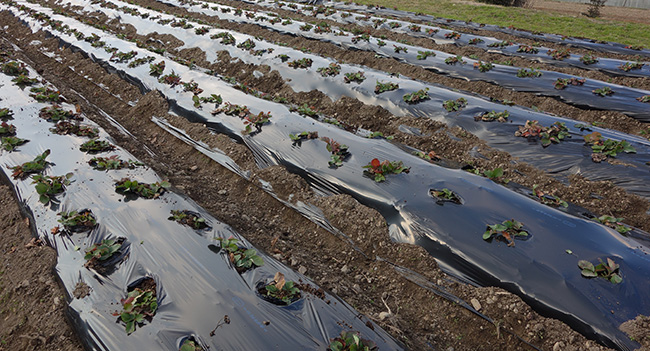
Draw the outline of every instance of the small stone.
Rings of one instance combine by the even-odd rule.
[[[54,297],[53,300],[53,304],[56,306],[60,304],[60,298],[58,297]]]
[[[280,260],[282,259],[282,255],[278,253],[279,254],[274,254],[273,256],[276,260]]]
[[[352,288],[356,293],[361,293],[362,291],[359,285],[360,284],[354,284]]]
[[[341,268],[341,272],[345,274],[347,274],[350,270],[348,266],[346,265],[345,265]]]
[[[219,190],[218,193],[220,195],[227,195],[228,193],[228,191],[226,190]]]
[[[304,275],[305,273],[306,275],[307,270],[308,269],[304,266],[300,266],[298,270],[299,273]]]
[[[392,314],[388,312],[382,312],[380,313],[379,314],[379,319],[383,321],[384,320],[388,318],[392,317]]]
[[[194,165],[196,166],[192,166],[190,169],[190,171],[194,171],[198,170],[198,166]]]
[[[291,261],[291,266],[296,266],[299,262],[298,260],[292,257],[290,263]]]
[[[479,301],[475,298],[472,298],[470,302],[471,302],[471,304],[476,311],[480,311],[482,306],[481,305]]]
[[[565,345],[563,342],[559,341],[553,345],[553,351],[560,351],[564,349]]]

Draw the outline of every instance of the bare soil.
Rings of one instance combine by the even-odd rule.
[[[11,15],[0,12],[0,22],[9,26],[1,35],[6,50],[11,42],[21,49],[15,56],[27,62],[61,90],[71,103],[79,104],[84,113],[108,131],[119,144],[170,181],[179,192],[186,194],[215,216],[246,236],[256,247],[273,255],[295,269],[301,270],[322,287],[338,295],[414,350],[436,349],[443,350],[532,350],[531,344],[542,350],[605,350],[602,346],[586,339],[559,321],[541,316],[514,295],[497,288],[479,288],[459,283],[441,271],[428,253],[419,247],[391,242],[385,220],[377,211],[361,205],[349,196],[318,197],[304,180],[279,166],[258,169],[249,150],[226,136],[214,134],[202,125],[193,124],[181,117],[169,114],[166,100],[156,91],[143,95],[140,90],[81,54],[59,46],[59,41],[40,32],[34,33]],[[275,92],[291,101],[312,104],[322,112],[354,125],[396,136],[397,141],[426,150],[433,150],[447,160],[462,163],[470,160],[484,168],[504,167],[513,180],[525,184],[539,184],[558,191],[558,195],[598,213],[604,209],[634,225],[650,231],[649,202],[605,182],[592,182],[576,176],[565,186],[541,171],[523,163],[512,164],[510,155],[490,149],[475,136],[458,129],[448,130],[461,141],[435,131],[446,130],[446,126],[428,120],[394,116],[382,109],[347,98],[334,102],[319,92],[295,93],[268,67],[258,67],[233,61],[223,52],[217,65],[206,62],[204,52],[198,48],[181,51],[175,49],[181,42],[167,35],[167,50],[186,59],[194,59],[196,64],[236,78],[262,91]],[[138,4],[217,23],[223,27],[300,47],[348,62],[364,64],[381,69],[515,101],[521,104],[549,108],[585,121],[602,121],[625,131],[638,131],[641,125],[622,114],[577,109],[550,99],[505,90],[497,86],[463,82],[358,51],[348,52],[332,45],[271,32],[254,25],[238,25],[190,13],[149,0],[138,0]],[[193,137],[223,151],[243,169],[253,173],[250,181],[237,176],[164,131],[150,120],[154,116],[164,118]],[[279,199],[315,204],[321,208],[330,222],[350,238],[349,242],[317,226],[260,189],[258,179],[270,182]],[[378,256],[414,271],[468,303],[480,305],[479,309],[490,321],[473,314],[459,304],[443,298],[397,273],[389,262],[373,259]],[[401,123],[420,128],[430,137],[418,137],[402,133],[397,128]],[[633,323],[630,335],[640,340],[650,327],[643,320]],[[98,112],[104,110],[134,135],[124,136]],[[74,338],[69,338],[61,347],[52,349],[73,350]],[[468,153],[476,146],[487,159],[474,158]],[[10,251],[13,244],[2,235],[0,248]],[[24,308],[27,314],[43,313],[40,305]],[[7,201],[4,186],[0,191],[0,203],[16,203],[13,199]],[[93,19],[114,28],[116,23],[99,16]],[[18,278],[26,265],[14,265],[11,270]],[[7,283],[10,289],[16,289],[22,284],[21,279]],[[47,318],[54,327],[63,324],[62,319]],[[45,55],[43,51],[56,52],[61,62]],[[122,32],[137,37],[134,29],[127,26]],[[118,98],[118,94],[138,103],[134,106]],[[265,73],[264,77],[254,78],[253,70]],[[359,111],[353,117],[348,114],[349,110]],[[145,147],[155,151],[154,155],[145,152]],[[41,45],[30,45],[36,39]]]

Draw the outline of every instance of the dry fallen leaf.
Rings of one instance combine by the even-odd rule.
[[[51,234],[55,235],[60,233],[60,226],[57,226],[51,229]]]
[[[275,287],[279,290],[281,290],[284,286],[286,281],[284,276],[281,272],[277,272],[274,277],[275,285]]]
[[[26,245],[25,243],[25,247],[28,248],[36,247],[44,245],[43,244],[43,243],[40,239],[34,238],[32,238]]]

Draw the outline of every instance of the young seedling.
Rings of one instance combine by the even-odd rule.
[[[629,49],[639,51],[644,49],[644,47],[640,45],[629,45],[624,47],[627,49]]]
[[[200,97],[196,95],[195,94],[192,98],[194,103],[195,108],[202,108],[202,104],[205,103],[214,103],[216,108],[222,103],[222,99],[220,95],[212,94],[208,97]]]
[[[402,161],[393,161],[393,162],[386,160],[382,162],[375,158],[367,165],[362,167],[367,170],[363,172],[373,178],[375,182],[382,182],[386,180],[386,175],[391,174],[409,173],[410,169],[404,166]]]
[[[93,169],[98,170],[114,170],[127,168],[129,169],[133,169],[139,166],[144,166],[144,164],[137,161],[130,160],[126,161],[120,159],[119,155],[115,155],[108,157],[95,157],[91,159],[88,163]]]
[[[551,56],[554,60],[560,60],[560,61],[566,58],[570,57],[570,50],[566,49],[557,50],[552,49],[547,51],[547,55]]]
[[[567,202],[552,194],[552,193],[548,194],[538,189],[538,185],[533,185],[532,191],[534,196],[537,197],[540,202],[546,205],[550,206],[567,208],[568,206]]]
[[[586,82],[586,79],[582,78],[583,79],[572,77],[574,78],[558,78],[554,84],[555,89],[561,90],[565,88],[570,85],[581,86]]]
[[[395,90],[399,88],[399,85],[395,83],[389,82],[382,82],[378,81],[376,82],[375,91],[374,89],[375,94],[380,94],[384,92],[389,91]]]
[[[241,132],[244,134],[250,134],[253,132],[252,128],[255,127],[255,133],[261,132],[262,125],[268,123],[271,116],[270,111],[265,113],[261,112],[257,115],[250,114],[245,117],[244,122],[246,126],[244,131]]]
[[[188,339],[186,339],[181,346],[179,351],[203,351],[203,349],[199,344],[192,340]]]
[[[461,204],[461,200],[455,193],[450,190],[446,188],[442,188],[444,189],[431,189],[430,192],[431,196],[432,196],[436,199],[438,204],[442,206],[444,202],[452,202],[457,204]]]
[[[636,153],[636,151],[626,140],[617,141],[610,139],[603,140],[600,132],[594,132],[584,136],[585,143],[590,144],[593,152],[592,157],[593,161],[598,163],[604,160],[608,157],[616,157],[618,153],[624,152],[627,153]]]
[[[643,103],[650,103],[650,95],[647,95],[640,97],[637,98],[635,99]]]
[[[163,76],[159,78],[159,82],[165,84],[169,85],[172,87],[174,87],[181,84],[181,79],[173,70],[172,73]]]
[[[1,69],[3,73],[4,73],[11,76],[28,75],[29,73],[24,63],[20,63],[15,61],[11,61],[3,64]]]
[[[50,122],[57,122],[65,120],[82,120],[83,118],[77,113],[67,110],[62,109],[57,105],[54,105],[42,108],[39,113],[39,117],[44,119]]]
[[[172,210],[171,215],[167,220],[173,220],[179,223],[184,225],[189,226],[195,229],[203,229],[208,227],[205,218],[200,217],[195,213],[188,210]]]
[[[104,239],[99,243],[92,246],[87,250],[86,250],[84,258],[86,260],[85,267],[92,268],[96,267],[102,263],[107,261],[117,253],[118,253],[122,245],[121,240],[109,239]]]
[[[422,30],[421,26],[414,24],[410,25],[408,27],[411,32],[421,32]]]
[[[0,120],[5,121],[13,119],[13,111],[7,108],[1,108],[0,111]]]
[[[622,278],[619,272],[619,265],[615,263],[612,259],[608,258],[606,263],[599,258],[599,264],[595,266],[590,262],[585,260],[581,260],[578,262],[578,266],[581,270],[581,275],[587,278],[602,277],[608,280],[613,284],[617,284],[622,282]]]
[[[116,51],[118,52],[113,53],[110,59],[108,60],[110,61],[118,63],[123,63],[130,60],[136,56],[137,52],[136,51],[124,52]]]
[[[493,121],[502,122],[500,123],[506,122],[509,116],[509,112],[506,110],[502,112],[497,112],[493,111],[489,112],[484,112],[474,117],[475,120],[478,121],[492,122]]]
[[[411,153],[416,156],[426,160],[433,161],[440,160],[440,157],[436,155],[437,154],[433,151],[431,151],[427,153],[419,151],[415,151]]]
[[[334,63],[330,63],[329,66],[325,67],[321,67],[317,70],[320,75],[324,77],[331,76],[335,76],[339,74],[340,74],[341,66],[338,64]]]
[[[480,43],[483,43],[484,41],[483,39],[479,38],[472,38],[474,39],[470,39],[468,42],[469,45],[476,45]]]
[[[508,242],[507,246],[511,247],[515,247],[514,237],[525,237],[530,234],[525,230],[523,230],[523,223],[517,221],[513,219],[502,222],[503,223],[499,224],[488,225],[486,230],[483,235],[483,240],[489,240],[494,236],[498,237],[501,236]]]
[[[292,134],[288,134],[293,143],[296,144],[300,145],[300,143],[304,140],[318,139],[318,132],[309,132],[305,131],[296,135]]]
[[[195,29],[195,34],[199,35],[203,35],[209,32],[210,31],[210,27],[200,27]]]
[[[25,179],[29,174],[40,173],[45,170],[45,169],[49,163],[45,160],[50,153],[50,150],[48,149],[40,155],[36,157],[33,161],[26,162],[21,165],[11,167],[12,171],[13,171],[12,176],[15,179]]]
[[[146,57],[137,59],[129,63],[128,66],[129,68],[133,68],[138,67],[145,64],[153,62],[156,59],[152,56],[148,56]]]
[[[314,29],[314,33],[320,34],[325,33],[331,33],[332,31],[331,27],[328,23],[324,22],[322,22],[317,25],[316,25]]]
[[[141,197],[148,199],[153,199],[157,198],[170,188],[171,184],[167,181],[152,183],[151,184],[145,183],[139,183],[138,181],[132,180],[128,178],[124,178],[116,182],[115,186],[115,190],[119,193],[132,193]]]
[[[494,47],[503,48],[514,44],[514,42],[506,40],[505,41],[492,43],[487,45],[489,47]]]
[[[625,234],[633,229],[623,224],[622,221],[625,219],[604,215],[593,219],[595,221],[612,228],[622,234]]]
[[[380,39],[377,39],[377,45],[380,47],[382,47],[386,45],[386,42]]]
[[[59,91],[55,91],[49,88],[42,87],[40,88],[31,88],[30,91],[36,94],[31,94],[29,95],[39,102],[48,102],[57,103],[62,101],[63,99],[61,96]]]
[[[594,64],[598,62],[599,62],[598,58],[592,55],[588,54],[586,54],[580,58],[580,60],[583,64],[588,65]]]
[[[428,94],[428,88],[426,88],[415,92],[404,95],[403,98],[404,101],[409,104],[416,104],[425,100],[431,99],[430,98]]]
[[[115,146],[104,140],[95,139],[91,139],[80,146],[80,150],[84,152],[93,154],[103,152],[114,150]]]
[[[301,59],[292,61],[288,63],[288,66],[293,68],[296,69],[301,68],[306,69],[312,66],[313,60],[309,58],[303,58]]]
[[[64,192],[67,185],[71,183],[70,179],[73,175],[71,172],[63,176],[52,176],[36,175],[32,176],[32,184],[35,184],[35,188],[39,196],[39,201],[46,205],[53,200],[55,196],[59,194]]]
[[[453,56],[446,58],[444,62],[449,65],[453,65],[457,63],[465,64],[466,62],[463,60],[461,55],[456,55],[458,56]]]
[[[15,84],[21,87],[25,87],[24,86],[36,84],[39,81],[35,78],[30,78],[26,75],[22,74],[11,80],[15,83]]]
[[[536,78],[542,76],[542,72],[538,70],[534,69],[527,69],[523,68],[517,71],[517,77],[522,78]]]
[[[331,154],[331,158],[328,162],[329,166],[335,168],[342,167],[344,159],[350,155],[348,150],[348,146],[339,143],[327,137],[319,138],[326,143],[326,148]]]
[[[233,35],[227,32],[223,32],[211,36],[211,39],[216,39],[221,38],[221,42],[219,43],[226,45],[232,45],[236,44],[236,40]]]
[[[605,97],[610,96],[614,94],[614,92],[610,87],[606,86],[604,87],[596,89],[595,89],[591,92],[602,97]]]
[[[295,109],[299,114],[310,117],[314,117],[318,115],[318,113],[313,106],[308,106],[306,103],[301,106],[299,106]]]
[[[363,82],[366,78],[363,71],[359,71],[355,73],[345,73],[344,77],[344,81],[345,83],[349,83],[354,82],[359,83]]]
[[[620,69],[626,72],[628,72],[632,70],[636,70],[641,69],[644,65],[644,63],[640,62],[636,62],[632,63],[630,62],[626,62],[626,63],[619,66]]]
[[[247,106],[243,105],[232,104],[227,101],[222,108],[218,108],[210,113],[214,115],[221,113],[231,116],[236,116],[240,118],[244,118],[251,114]]]
[[[371,132],[366,135],[366,138],[373,139],[385,139],[392,140],[395,138],[392,136],[383,136],[385,135],[381,132],[377,131],[378,132]]]
[[[445,33],[444,36],[446,39],[450,39],[457,40],[461,38],[461,34],[456,32],[447,32],[449,33]]]
[[[76,211],[62,212],[58,214],[62,217],[57,221],[64,226],[66,230],[73,232],[81,232],[88,231],[95,227],[97,223],[94,216],[90,210],[81,210],[80,212]]]
[[[553,143],[557,144],[564,139],[570,137],[568,130],[564,122],[554,122],[550,127],[546,128],[540,133],[540,137],[541,141],[543,147],[547,147]]]
[[[125,324],[125,330],[127,335],[132,333],[136,330],[136,326],[141,326],[146,320],[151,321],[158,308],[156,293],[156,285],[150,277],[144,281],[150,280],[152,283],[145,283],[141,284],[141,287],[137,287],[128,293],[126,298],[121,300],[122,308],[123,308],[121,313],[115,314],[120,316],[120,320]]]
[[[486,177],[495,182],[500,183],[506,183],[509,181],[508,180],[504,178],[504,173],[503,169],[499,167],[500,168],[496,168],[493,170],[485,170],[483,173]]]
[[[299,27],[301,31],[305,31],[306,32],[310,31],[313,27],[311,24],[305,24]]]
[[[0,125],[0,136],[4,137],[7,136],[11,136],[15,135],[16,131],[16,127],[12,124],[9,124],[3,121]]]
[[[476,61],[473,66],[481,72],[486,72],[494,68],[494,65],[492,63],[488,62]]]
[[[283,63],[289,60],[290,58],[291,57],[285,54],[281,54],[276,56],[278,58],[280,58]]]
[[[241,49],[249,50],[253,49],[256,45],[254,41],[250,38],[245,41],[239,44],[237,44],[237,47]]]
[[[358,333],[351,331],[342,331],[340,336],[333,339],[332,340],[328,347],[328,351],[375,351],[379,349],[374,342],[370,340],[361,339]]]
[[[428,56],[434,57],[436,56],[435,52],[431,51],[418,51],[418,54],[416,58],[419,60],[425,60]]]
[[[277,301],[282,304],[288,305],[297,300],[302,296],[300,290],[293,281],[286,281],[284,276],[281,272],[277,272],[274,277],[274,281],[269,284],[262,286],[258,292],[264,296],[270,297],[272,301]]]
[[[216,238],[220,243],[221,249],[228,255],[230,262],[234,265],[236,270],[240,273],[242,273],[247,270],[256,267],[260,267],[265,264],[261,257],[258,256],[256,250],[243,248],[237,245],[238,239],[232,238],[225,239],[218,237]]]
[[[391,29],[395,29],[401,27],[402,25],[400,23],[396,22],[389,22],[388,25],[389,25]]]
[[[467,106],[467,101],[466,99],[461,97],[461,98],[454,100],[447,100],[443,102],[443,107],[449,112],[459,111],[463,109],[463,108]]]
[[[408,53],[408,48],[401,46],[392,45],[394,46],[394,52],[399,54],[399,53],[403,51],[404,53]]]
[[[539,51],[539,49],[533,46],[529,45],[520,45],[517,50],[517,52],[520,52],[530,54],[537,54]]]
[[[9,137],[2,137],[1,142],[1,146],[4,150],[9,151],[13,151],[19,146],[27,142],[28,140],[23,139],[12,136],[7,136]]]

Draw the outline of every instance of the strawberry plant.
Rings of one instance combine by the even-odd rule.
[[[430,35],[433,35],[439,32],[439,29],[431,28],[429,29],[427,29],[426,33]],[[484,42],[482,41],[484,40],[480,39],[479,38],[480,42]],[[471,39],[470,42],[472,41]]]
[[[94,138],[98,137],[99,133],[98,129],[93,127],[80,125],[66,120],[64,120],[57,123],[50,131],[56,134],[63,135],[74,135],[87,137]]]
[[[389,82],[385,82],[387,83],[377,81],[376,83],[375,90],[374,89],[375,94],[379,94],[384,92],[389,91],[395,90],[399,88],[399,85],[395,83]]]
[[[534,121],[528,120],[524,126],[519,126],[519,130],[515,132],[515,136],[520,137],[533,138],[540,137],[543,147],[547,147],[552,143],[558,143],[562,140],[570,136],[568,130],[564,122],[556,122],[549,127],[546,127],[539,125],[538,121],[532,120]]]
[[[463,108],[467,106],[467,101],[466,99],[461,97],[461,98],[454,100],[447,100],[443,102],[443,107],[449,112],[459,111],[463,109]]]
[[[203,351],[203,349],[196,341],[188,339],[186,339],[181,346],[179,350],[180,351]]]
[[[409,24],[408,29],[412,32],[421,32],[422,30],[421,26],[414,24],[410,25]]]
[[[552,194],[548,194],[538,189],[538,185],[533,185],[532,192],[535,197],[537,197],[540,202],[546,205],[550,206],[567,208],[568,206],[567,202]]]
[[[366,78],[363,71],[359,71],[355,73],[345,73],[344,78],[345,83],[349,83],[354,82],[359,83],[363,82]]]
[[[483,121],[490,122],[494,121],[503,122],[501,123],[506,122],[509,116],[509,112],[506,110],[502,112],[495,112],[494,110],[490,112],[484,112],[474,117],[475,121]]]
[[[413,151],[412,154],[423,159],[431,161],[440,160],[440,157],[436,155],[437,154],[433,151],[431,151],[427,153],[419,151]]]
[[[16,131],[16,127],[12,124],[9,124],[3,121],[0,125],[0,136],[11,136],[15,135]]]
[[[318,139],[318,132],[309,132],[305,131],[296,135],[292,134],[288,134],[290,138],[294,144],[299,144],[302,140]]]
[[[30,174],[36,173],[40,173],[45,170],[45,169],[49,163],[45,160],[50,153],[50,150],[48,149],[40,155],[36,157],[33,161],[26,162],[21,165],[15,166],[9,168],[13,171],[12,176],[15,179],[25,179]]]
[[[382,162],[375,158],[367,165],[362,167],[367,170],[363,172],[373,178],[375,182],[382,182],[386,180],[386,175],[391,174],[409,173],[410,168],[405,167],[402,161],[393,161],[393,162],[386,160]]]
[[[392,45],[394,46],[394,51],[395,53],[399,53],[403,51],[404,53],[408,53],[408,48],[401,46]]]
[[[392,136],[383,136],[385,135],[381,132],[377,131],[378,132],[370,132],[364,137],[371,139],[385,139],[392,140],[395,138]]]
[[[7,136],[9,137],[2,137],[1,142],[1,146],[4,150],[8,151],[12,151],[16,149],[16,147],[17,147],[27,142],[28,140],[23,139],[11,136]]]
[[[125,330],[127,335],[132,333],[136,330],[136,326],[141,326],[146,320],[151,321],[158,308],[156,293],[156,285],[152,278],[146,278],[140,285],[128,293],[126,299],[121,299],[122,309],[122,313],[117,313],[114,315],[119,315],[120,319],[125,325]]]
[[[289,60],[291,58],[288,55],[284,54],[279,54],[281,55],[277,55],[276,57],[281,59],[282,62],[285,62]]]
[[[538,121],[534,120],[527,120],[524,126],[519,126],[517,131],[515,132],[515,136],[519,137],[534,138],[539,136],[542,131],[544,127],[539,125]]]
[[[391,22],[387,24],[389,25],[391,29],[395,29],[401,27],[401,24],[397,22]]]
[[[611,258],[607,258],[607,263],[603,262],[599,257],[599,264],[595,266],[590,262],[585,260],[581,260],[578,262],[578,266],[581,270],[581,276],[588,278],[601,277],[607,279],[613,284],[617,284],[622,282],[622,278],[619,272],[619,265],[615,263]]]
[[[247,249],[243,247],[239,247],[237,243],[239,239],[231,238],[225,239],[218,237],[217,239],[220,243],[221,248],[228,256],[230,261],[234,266],[238,273],[242,273],[247,270],[256,267],[260,267],[265,264],[261,257],[257,255],[256,249]]]
[[[627,153],[636,153],[636,151],[626,140],[617,141],[610,139],[603,140],[600,132],[594,132],[584,136],[585,142],[590,145],[594,154],[592,154],[592,159],[596,162],[600,162],[608,157],[616,157],[618,153],[624,152]]]
[[[287,281],[281,272],[277,272],[274,277],[274,280],[269,284],[263,285],[258,291],[261,295],[267,297],[272,303],[288,305],[297,300],[302,296],[300,290],[293,281]]]
[[[172,220],[184,225],[189,226],[195,229],[201,229],[208,228],[205,218],[199,217],[198,214],[188,210],[171,210],[171,215],[167,220]]]
[[[281,24],[284,26],[292,24],[294,22],[290,19],[285,19],[287,20],[284,20]]]
[[[245,41],[239,44],[237,44],[237,47],[241,49],[249,50],[253,49],[256,45],[253,41],[253,40],[249,38]]]
[[[469,46],[470,45],[476,45],[484,42],[484,40],[480,38],[473,38],[468,41]]]
[[[499,167],[500,168],[496,168],[493,170],[485,170],[483,173],[486,177],[495,182],[500,183],[508,183],[508,180],[504,178],[504,173],[503,169]]]
[[[592,94],[593,93],[602,97],[610,96],[614,94],[614,92],[610,87],[606,86],[604,87],[592,90]]]
[[[431,99],[430,98],[428,94],[428,88],[426,88],[415,92],[404,95],[403,98],[404,101],[409,104],[415,104],[425,100]]]
[[[382,25],[382,24],[387,22],[387,19],[383,18],[379,19],[379,18],[372,20],[374,28],[377,28]]]
[[[79,115],[71,111],[65,110],[56,105],[46,107],[42,108],[39,113],[39,117],[43,118],[50,122],[56,122],[73,119],[79,120],[83,119]]]
[[[444,36],[446,39],[450,39],[457,40],[461,38],[461,34],[457,32],[447,32],[449,33],[445,33]]]
[[[533,46],[529,45],[520,45],[517,50],[517,52],[521,52],[529,54],[537,54],[539,51],[539,49]]]
[[[113,53],[110,59],[108,60],[110,61],[118,63],[123,63],[130,60],[136,56],[137,52],[136,51],[124,52],[116,51],[118,52]]]
[[[580,58],[580,60],[583,64],[588,65],[594,64],[598,62],[599,61],[597,57],[594,56],[589,54],[586,54]]]
[[[306,103],[301,106],[299,106],[294,110],[296,111],[300,114],[306,116],[313,117],[317,116],[318,113],[313,106],[308,106]]]
[[[452,65],[458,63],[464,64],[467,63],[463,60],[461,55],[456,55],[458,56],[453,56],[446,58],[444,62],[449,65]]]
[[[170,188],[170,183],[166,181],[153,183],[150,184],[146,183],[139,183],[138,181],[132,180],[128,178],[124,178],[116,182],[115,186],[115,190],[119,193],[125,194],[130,193],[148,199],[153,199],[157,198]]]
[[[58,214],[62,217],[57,221],[64,226],[66,230],[73,232],[82,232],[91,230],[97,224],[96,220],[94,216],[90,210],[83,210],[77,211],[62,212]]]
[[[612,228],[622,234],[625,234],[633,229],[627,226],[622,223],[623,219],[605,215],[596,218],[592,218],[593,220],[598,222],[604,225]]]
[[[317,24],[315,28],[314,27],[314,32],[319,34],[324,33],[331,33],[332,31],[331,27],[328,23],[324,22],[320,22],[322,23]]]
[[[171,85],[169,86],[174,87],[182,83],[181,80],[180,76],[178,76],[173,70],[172,73],[163,76],[159,78],[159,82],[161,83]]]
[[[372,340],[361,339],[357,333],[350,331],[342,331],[340,336],[333,338],[331,342],[328,347],[327,351],[374,351],[378,350],[376,344]]]
[[[0,120],[5,121],[12,119],[13,119],[13,111],[7,108],[0,108]]]
[[[73,175],[71,172],[63,176],[45,176],[40,174],[32,176],[32,184],[35,184],[35,188],[39,196],[39,201],[46,205],[57,195],[65,191],[66,186],[72,182],[69,180]]]
[[[341,167],[343,162],[347,156],[349,156],[348,146],[339,143],[327,137],[322,137],[321,140],[326,142],[326,146],[327,150],[331,153],[331,158],[328,162],[329,166],[336,168]]]
[[[505,41],[492,43],[487,45],[489,47],[494,47],[503,48],[514,44],[514,42],[506,40],[503,40]]]
[[[120,159],[119,155],[115,155],[108,157],[95,157],[91,159],[88,163],[93,169],[98,170],[114,170],[127,168],[129,169],[133,169],[139,166],[144,166],[144,164],[137,161],[130,160],[126,161]]]
[[[236,44],[236,40],[233,35],[227,32],[220,32],[222,33],[215,34],[211,36],[211,39],[216,39],[221,38],[221,42],[219,43],[226,45],[232,45]]]
[[[189,81],[191,82],[182,83],[183,87],[183,91],[193,93],[193,95],[198,95],[202,93],[204,89],[199,88],[199,84],[193,81]]]
[[[547,55],[551,56],[554,60],[560,60],[560,61],[566,58],[570,57],[570,53],[568,49],[562,49],[558,50],[552,49],[547,51]]]
[[[106,261],[110,259],[114,254],[118,253],[122,245],[123,240],[108,239],[104,239],[99,243],[95,244],[88,249],[85,253],[84,259],[86,260],[85,266],[89,268],[94,268],[101,264],[102,261]]]
[[[486,72],[492,69],[494,66],[492,63],[488,62],[476,61],[473,66],[481,72]]]
[[[30,78],[26,75],[22,74],[15,77],[17,78],[12,79],[12,82],[19,86],[24,86],[36,84],[39,81],[35,78]]]
[[[644,49],[644,47],[640,45],[629,45],[624,47],[627,49],[629,49],[639,51]]]
[[[527,69],[523,68],[517,71],[517,77],[522,78],[530,78],[528,77],[534,78],[542,76],[542,72],[538,70],[534,69]]]
[[[435,52],[431,51],[418,51],[418,54],[416,58],[419,60],[425,60],[426,58],[430,56],[434,57],[436,56]]]
[[[6,74],[11,76],[28,75],[29,73],[24,63],[20,63],[15,61],[11,61],[3,64],[1,68],[2,72]]]
[[[63,101],[59,91],[55,91],[49,88],[42,87],[40,88],[31,88],[30,91],[36,94],[30,94],[30,96],[40,102],[50,102],[57,103]]]
[[[305,31],[307,32],[309,31],[314,27],[310,24],[305,24],[299,27],[301,31]]]
[[[200,27],[195,29],[195,34],[199,35],[203,35],[209,32],[210,31],[210,27]]]
[[[322,67],[318,68],[317,72],[321,74],[320,75],[324,77],[331,76],[335,76],[339,74],[341,69],[340,65],[336,63],[331,63],[326,67]]]
[[[635,99],[643,103],[650,103],[650,95],[647,95],[640,97],[637,98]]]
[[[555,89],[561,90],[565,88],[569,85],[581,86],[586,82],[586,78],[578,78],[572,77],[574,78],[558,78],[554,84]]]
[[[436,198],[438,204],[442,205],[445,202],[452,202],[457,204],[461,204],[461,200],[455,193],[450,190],[446,188],[442,188],[444,189],[432,189],[429,191],[430,195]]]
[[[483,235],[483,240],[489,240],[494,236],[498,237],[500,236],[504,238],[508,243],[508,247],[515,246],[514,239],[516,237],[525,237],[530,234],[525,230],[523,230],[523,223],[517,221],[513,219],[502,222],[503,223],[499,224],[488,225],[486,230]]]
[[[630,62],[626,62],[626,63],[619,66],[620,69],[626,72],[633,70],[641,69],[644,65],[644,63],[640,62],[636,62],[632,63]]]
[[[301,68],[306,69],[312,66],[313,60],[309,58],[303,58],[301,59],[292,61],[288,63],[288,66],[294,68],[294,69]]]
[[[268,123],[270,118],[272,117],[269,110],[267,113],[261,112],[257,115],[250,114],[246,116],[244,120],[244,124],[246,125],[245,130],[241,133],[248,134],[252,133],[252,127],[256,127],[256,133],[260,132],[262,125]]]
[[[192,98],[194,103],[194,107],[201,108],[201,104],[206,103],[214,103],[216,108],[222,103],[222,99],[220,95],[212,94],[210,96],[206,97],[199,97],[195,94]]]
[[[377,45],[380,47],[382,47],[386,45],[386,42],[379,39],[377,39]]]
[[[233,104],[226,102],[222,108],[219,108],[211,112],[214,115],[219,113],[223,113],[227,115],[241,117],[239,118],[244,118],[251,113],[247,107],[248,106],[242,105]]]
[[[149,63],[149,64],[155,60],[156,59],[152,56],[148,56],[146,57],[137,59],[129,63],[128,66],[129,68],[133,68]]]
[[[100,140],[95,138],[88,141],[84,143],[80,146],[80,150],[87,153],[96,153],[110,151],[115,149],[115,146],[104,140]]]

